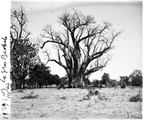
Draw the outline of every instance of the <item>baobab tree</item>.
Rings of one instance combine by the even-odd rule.
[[[84,15],[75,9],[73,12],[65,12],[58,18],[58,22],[63,26],[63,30],[59,32],[52,29],[52,26],[48,25],[47,26],[43,28],[43,34],[40,35],[45,39],[41,47],[42,48],[44,47],[46,43],[54,43],[57,47],[57,58],[51,59],[49,55],[47,54],[49,58],[49,61],[53,61],[65,69],[66,72],[69,79],[69,86],[70,88],[72,82],[76,83],[77,86],[84,85],[83,78],[91,74],[92,73],[104,68],[109,60],[109,55],[108,57],[107,52],[113,48],[113,43],[117,37],[121,32],[115,32],[115,30],[112,30],[111,27],[112,26],[109,22],[105,22],[104,21],[102,25],[97,24],[92,16],[88,15]]]

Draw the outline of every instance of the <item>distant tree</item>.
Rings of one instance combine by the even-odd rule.
[[[119,85],[119,82],[113,79],[112,80],[111,78],[109,83],[111,87],[115,87]]]
[[[99,81],[98,80],[94,80],[90,83],[94,86],[92,87],[98,87],[99,85]]]
[[[108,73],[104,73],[102,77],[101,83],[106,85],[106,87],[108,82],[109,84],[110,78],[110,77]]]
[[[18,10],[12,9],[11,12],[11,18],[10,35],[10,54],[11,68],[10,72],[12,83],[12,89],[20,89],[25,87],[25,78],[28,74],[28,72],[30,60],[32,58],[37,54],[36,48],[35,48],[34,44],[30,43],[29,38],[30,32],[26,32],[28,31],[26,29],[28,20],[27,19],[26,14],[23,7],[22,7]]]
[[[50,71],[49,67],[45,66],[45,64],[41,63],[40,64],[36,64],[33,68],[31,68],[29,73],[30,79],[31,81],[28,82],[34,82],[36,86],[37,87],[41,88],[44,84],[45,85],[50,81],[51,77]]]
[[[129,77],[127,76],[120,76],[120,84],[122,87],[123,83],[126,87],[127,86],[129,85]]]
[[[63,31],[61,32],[57,32],[53,30],[51,26],[47,25],[43,30],[44,33],[41,35],[45,41],[42,45],[41,49],[42,48],[44,47],[46,43],[54,43],[57,47],[57,58],[51,59],[49,55],[49,61],[52,61],[56,63],[60,66],[64,68],[67,74],[69,81],[69,87],[71,87],[71,83],[75,82],[78,86],[84,85],[83,78],[99,70],[104,68],[109,60],[109,56],[106,53],[113,48],[113,43],[114,41],[118,36],[121,32],[114,32],[116,31],[111,29],[111,24],[108,22],[104,22],[103,25],[98,25],[92,16],[88,15],[84,15],[76,10],[72,12],[64,12],[59,18],[59,23],[62,25],[61,28],[63,27]]]
[[[137,69],[138,70],[134,70],[129,76],[131,80],[131,85],[134,86],[142,86],[142,75],[141,71]]]
[[[60,83],[60,78],[57,74],[55,75],[51,75],[51,79],[50,80],[49,85],[54,85],[54,83],[57,87],[61,82]]]

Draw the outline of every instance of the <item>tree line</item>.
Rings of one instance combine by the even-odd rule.
[[[120,76],[120,80],[118,81],[114,79],[111,79],[109,74],[108,73],[104,73],[102,77],[101,76],[101,80],[93,80],[92,85],[95,87],[104,87],[102,86],[107,87],[113,87],[120,86],[121,88],[125,88],[127,86],[142,86],[142,74],[140,70],[137,69],[135,70],[128,76]]]

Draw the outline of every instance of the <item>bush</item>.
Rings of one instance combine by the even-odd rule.
[[[121,87],[123,90],[126,86],[125,85],[121,85]]]
[[[131,102],[142,102],[142,95],[140,94],[136,94],[138,95],[133,96],[128,100]]]
[[[38,95],[33,95],[35,96],[31,95],[28,95],[21,98],[22,99],[33,99],[38,97]]]
[[[32,95],[35,93],[31,92],[30,94],[21,98],[22,99],[33,99],[38,97],[38,95]]]

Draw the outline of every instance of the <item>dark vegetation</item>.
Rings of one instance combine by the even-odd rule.
[[[34,92],[31,92],[31,93],[21,98],[22,99],[31,99],[38,98],[38,95],[34,95]]]
[[[128,100],[131,102],[142,102],[142,94],[138,94],[134,96],[133,96]]]

